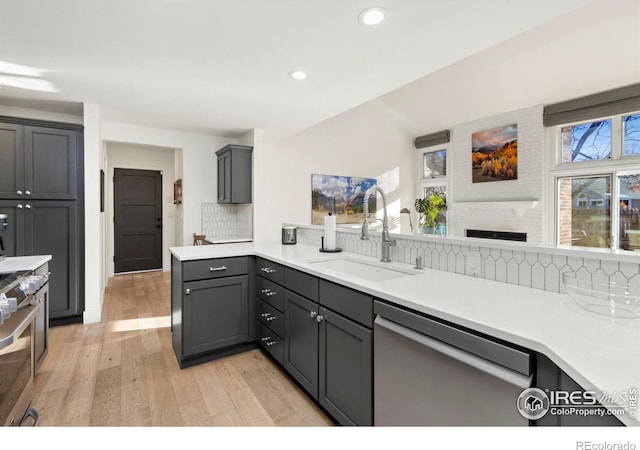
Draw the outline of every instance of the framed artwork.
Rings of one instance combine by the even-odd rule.
[[[376,179],[343,176],[312,174],[312,224],[323,224],[325,216],[330,212],[336,217],[336,223],[341,224],[358,223],[363,221],[364,197],[367,190],[376,184]],[[371,195],[369,199],[369,212],[375,215],[377,199],[377,195]]]
[[[517,174],[518,161],[517,152],[518,147],[517,130],[517,124],[511,124],[505,126],[479,131],[472,134],[472,150],[471,154],[472,172],[472,182],[476,183],[509,180],[517,180]]]
[[[182,181],[183,180],[179,179],[174,182],[174,204],[181,204],[182,202]]]

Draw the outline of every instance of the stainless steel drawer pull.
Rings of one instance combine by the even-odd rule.
[[[261,293],[265,294],[271,292],[271,290],[269,289],[263,289],[262,288]]]
[[[210,267],[209,270],[211,272],[223,271],[227,270],[227,268],[226,266],[223,266],[219,267]]]
[[[277,343],[274,341],[269,341],[271,342],[267,342],[266,345],[269,346],[275,345]]]
[[[277,317],[273,316],[269,317],[267,317],[266,320],[269,321],[275,320]]]
[[[275,273],[276,271],[277,270],[269,267],[264,267],[260,270],[268,274]]]
[[[313,318],[317,315],[317,312],[315,311],[310,311],[310,317]]]
[[[261,341],[265,342],[270,340],[272,338],[269,336],[265,336],[267,337],[263,337],[262,336]]]
[[[318,323],[322,322],[325,318],[325,317],[321,315],[317,315],[316,319]]]
[[[191,293],[191,289],[188,288],[188,290],[187,288],[185,292],[187,296],[188,295]]]
[[[18,194],[16,195],[23,195],[23,192],[20,190],[19,189],[16,193]]]
[[[267,296],[272,296],[276,294],[278,292],[273,291],[270,289],[262,289],[261,292]]]
[[[267,312],[266,313],[262,313],[261,316],[261,317],[266,318],[270,316],[271,314]]]

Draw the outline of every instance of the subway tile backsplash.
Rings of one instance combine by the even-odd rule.
[[[417,257],[422,256],[424,267],[494,280],[554,292],[566,292],[562,283],[562,272],[576,272],[578,277],[604,283],[612,281],[623,283],[630,281],[640,283],[640,263],[628,261],[629,257],[616,261],[611,258],[599,258],[586,252],[584,256],[565,255],[548,253],[543,249],[528,248],[523,250],[498,248],[503,246],[473,242],[469,244],[446,240],[438,237],[393,236],[398,244],[391,248],[391,260],[414,265]],[[380,234],[370,233],[370,238],[367,242],[360,239],[360,230],[350,229],[337,230],[337,246],[345,252],[380,258]],[[297,242],[320,247],[323,229],[312,226],[297,225]],[[471,250],[481,253],[482,275],[467,274],[465,263],[467,253]]]

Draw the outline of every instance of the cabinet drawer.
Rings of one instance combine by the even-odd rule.
[[[281,286],[261,276],[257,276],[257,296],[279,310],[284,312],[284,288]]]
[[[279,284],[284,284],[284,267],[279,264],[257,257],[256,266],[256,273],[261,276],[266,278]]]
[[[268,351],[275,360],[282,365],[283,364],[284,348],[283,340],[278,337],[273,331],[258,322],[257,327],[257,335],[259,344],[267,351]]]
[[[285,270],[285,280],[284,282],[286,289],[301,295],[309,299],[318,302],[318,278],[303,272],[286,267]]]
[[[248,274],[248,263],[246,257],[235,257],[233,258],[222,258],[202,260],[187,261],[183,263],[183,280],[187,281],[218,278],[230,276]]]
[[[373,298],[362,293],[324,280],[320,280],[319,288],[320,304],[353,320],[369,328],[373,328]]]
[[[265,326],[269,328],[273,331],[280,337],[284,337],[284,317],[283,313],[274,308],[274,307],[263,301],[259,300],[258,303],[258,320]]]

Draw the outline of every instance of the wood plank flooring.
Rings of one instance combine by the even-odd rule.
[[[118,275],[111,279],[105,293],[103,320],[98,324],[76,324],[50,328],[48,354],[36,374],[33,403],[41,415],[40,426],[205,426],[330,426],[334,424],[279,367],[258,349],[184,369],[179,368],[171,344],[170,319],[170,274],[165,272]]]

